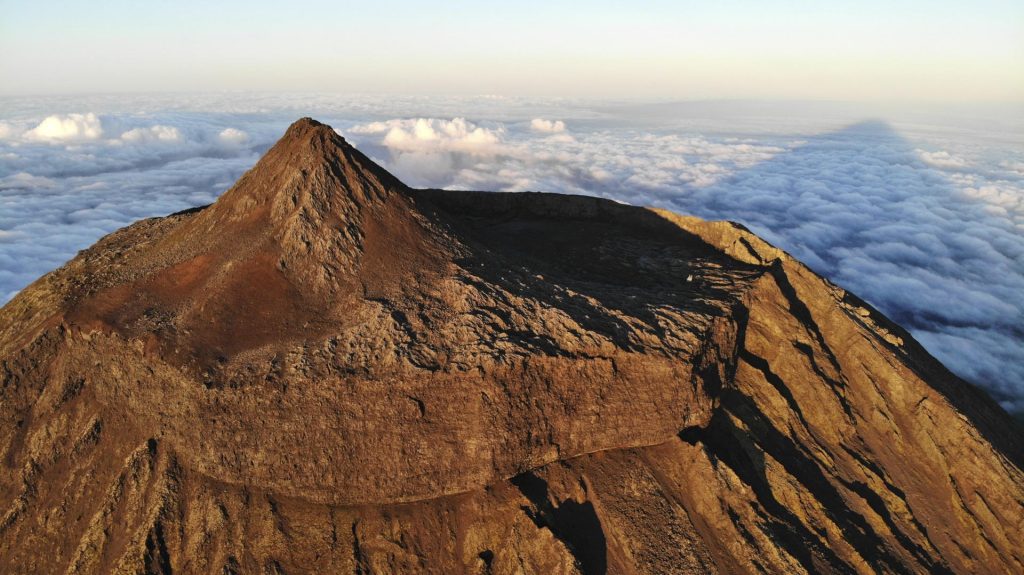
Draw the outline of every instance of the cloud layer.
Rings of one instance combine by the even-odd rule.
[[[932,352],[956,372],[989,390],[1007,409],[1024,410],[1024,210],[1024,148],[1017,132],[915,119],[904,123],[860,122],[852,115],[808,120],[806,115],[721,115],[719,109],[636,109],[498,99],[406,100],[353,99],[340,104],[329,99],[173,99],[94,102],[91,108],[67,110],[68,102],[18,102],[0,109],[0,166],[0,302],[105,234],[132,221],[214,201],[276,139],[291,120],[310,113],[336,126],[351,142],[413,186],[507,191],[542,190],[596,195],[640,205],[657,205],[710,218],[739,220],[826,276],[863,297],[910,330]]]
[[[246,140],[235,135],[223,142],[218,129],[216,120],[205,126],[181,117],[151,119],[129,116],[105,116],[92,113],[51,114],[41,120],[21,119],[2,122],[6,129],[0,145],[0,302],[4,302],[43,273],[60,266],[78,250],[89,246],[103,235],[139,219],[159,215],[214,201],[258,156],[258,151],[243,145]]]

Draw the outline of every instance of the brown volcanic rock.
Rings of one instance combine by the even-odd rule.
[[[946,371],[905,333],[867,305],[733,223],[711,222],[584,197],[408,189],[322,124],[305,118],[211,207],[143,221],[116,232],[26,289],[0,312],[0,573],[386,573],[1021,572],[1024,568],[1024,482],[1019,441],[1007,416],[985,396]]]

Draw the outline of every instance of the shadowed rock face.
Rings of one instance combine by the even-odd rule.
[[[110,235],[22,292],[0,311],[0,569],[5,573],[390,573],[1019,572],[1024,569],[1024,477],[1014,424],[987,397],[950,374],[903,331],[867,305],[733,223],[712,222],[585,197],[409,189],[322,124],[302,119],[237,184],[210,207],[140,222]]]

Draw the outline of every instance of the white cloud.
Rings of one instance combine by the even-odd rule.
[[[547,138],[548,141],[554,143],[575,143],[576,141],[575,137],[568,133],[557,133],[552,135]]]
[[[498,150],[504,134],[504,128],[492,129],[481,127],[460,117],[449,120],[430,118],[400,119],[369,123],[355,126],[349,130],[352,134],[365,135],[383,135],[381,143],[390,149],[403,152],[420,152],[459,151],[471,153],[492,153]]]
[[[26,132],[25,136],[30,139],[51,141],[80,140],[94,140],[102,137],[103,131],[100,119],[93,113],[81,114],[73,113],[65,115],[52,115],[47,117],[34,128]]]
[[[539,118],[534,118],[529,125],[534,132],[546,133],[551,134],[565,132],[566,130],[566,124],[560,120],[555,121]]]
[[[15,131],[14,127],[10,124],[6,122],[0,122],[0,140],[9,139],[15,135]]]
[[[931,166],[939,168],[949,168],[956,169],[968,167],[967,161],[962,158],[952,155],[946,151],[941,151],[931,152],[924,150],[918,149],[915,150],[923,162]]]
[[[502,125],[492,128],[482,127],[459,116],[451,120],[431,118],[396,119],[356,125],[347,131],[357,139],[362,150],[379,159],[398,176],[412,185],[435,187],[451,185],[453,177],[462,174],[467,182],[475,180],[471,174],[479,168],[512,151],[504,142],[506,131]]]
[[[998,181],[976,185],[963,186],[959,191],[964,197],[984,202],[989,204],[989,213],[996,217],[1003,217],[1012,221],[1024,232],[1024,196],[1021,192],[1021,188],[1005,181]]]
[[[1007,160],[1000,163],[1000,167],[1013,173],[1020,176],[1024,176],[1024,161],[1019,161]]]
[[[242,130],[230,127],[221,131],[218,135],[220,141],[227,144],[238,145],[244,144],[249,141],[249,134]]]
[[[0,178],[0,190],[9,190],[22,189],[26,190],[33,189],[45,189],[55,187],[56,183],[50,178],[36,176],[27,172],[19,172],[8,176]]]
[[[160,125],[143,128],[134,128],[122,134],[121,139],[127,142],[139,144],[142,143],[177,143],[182,141],[183,137],[180,131],[176,127]]]
[[[711,185],[738,167],[745,167],[770,158],[782,151],[781,147],[734,139],[713,141],[701,136],[606,133],[580,134],[581,140],[566,132],[555,133],[511,130],[499,122],[484,128],[460,118],[449,120],[421,118],[380,121],[357,125],[348,130],[365,151],[412,185],[418,186],[515,191],[542,189],[602,195],[614,199],[635,192],[646,194],[677,193],[680,185],[703,186]]]

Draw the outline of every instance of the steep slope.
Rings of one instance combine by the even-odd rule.
[[[109,236],[22,292],[0,311],[0,571],[14,573],[388,573],[1019,572],[1024,569],[1024,478],[1020,445],[1009,418],[980,392],[951,375],[905,333],[874,310],[740,227],[582,197],[409,189],[321,123],[301,119],[235,186],[209,207],[140,222]]]

